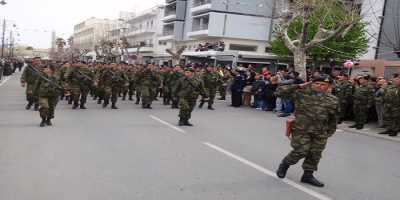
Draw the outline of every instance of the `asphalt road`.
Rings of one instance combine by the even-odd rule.
[[[157,200],[263,200],[267,199],[282,200],[327,200],[332,199],[355,200],[400,200],[400,190],[397,189],[400,184],[400,143],[340,131],[330,140],[320,166],[320,170],[316,175],[327,184],[325,188],[316,188],[299,183],[302,172],[300,164],[289,169],[288,179],[280,180],[275,177],[274,172],[281,160],[290,150],[289,141],[284,135],[284,119],[277,118],[274,114],[246,108],[233,108],[228,106],[229,102],[218,102],[214,111],[196,109],[193,115],[194,128],[177,128],[177,110],[172,110],[156,102],[153,110],[143,110],[132,102],[118,102],[119,110],[103,109],[92,101],[88,105],[89,110],[73,110],[62,101],[57,108],[53,127],[43,128],[38,127],[39,117],[37,112],[24,110],[25,102],[24,89],[19,86],[19,73],[0,86],[0,200],[130,200],[134,199]]]

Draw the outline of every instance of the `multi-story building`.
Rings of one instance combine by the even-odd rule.
[[[268,43],[272,28],[272,17],[274,8],[276,8],[276,1],[270,0],[166,0],[163,22],[163,29],[162,36],[158,39],[172,44],[175,50],[182,46],[187,47],[183,55],[190,61],[195,61],[199,60],[220,63],[231,62],[234,66],[237,63],[260,63],[267,64],[272,55],[268,53]]]
[[[93,18],[91,18],[80,23],[74,26],[74,33],[73,35],[75,48],[82,49],[90,50],[90,51],[94,50],[94,46],[100,41],[104,39],[107,40],[110,38],[109,31],[115,29],[115,27],[117,27],[120,22],[117,20],[102,19],[91,17]]]
[[[164,16],[164,6],[159,5],[136,14],[132,19],[127,20],[127,24],[128,30],[126,34],[128,41],[132,48],[128,49],[130,53],[137,54],[139,62],[147,62],[162,63],[167,60],[168,60],[169,56],[166,52],[166,49],[171,47],[167,43],[163,41],[159,41],[159,37],[162,33],[162,19]]]

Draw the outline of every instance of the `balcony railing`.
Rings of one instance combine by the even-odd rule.
[[[210,4],[211,2],[211,0],[195,0],[193,4],[193,7],[196,7],[201,6],[206,4]]]
[[[192,26],[192,31],[195,32],[195,31],[208,30],[208,24],[205,24],[201,25],[196,25]]]

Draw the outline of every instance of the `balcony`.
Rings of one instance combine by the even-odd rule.
[[[146,29],[141,29],[131,30],[128,34],[129,36],[133,36],[146,35],[152,34],[156,33],[156,32],[155,28],[144,28]]]
[[[164,9],[164,16],[163,21],[166,22],[177,21],[181,21],[185,20],[186,5],[186,1],[178,0],[174,1],[172,1],[167,4]]]
[[[182,39],[184,24],[184,22],[180,21],[174,21],[176,22],[172,22],[164,24],[163,30],[163,34],[160,38],[159,36],[159,40],[163,41],[170,40],[178,40]]]
[[[191,11],[192,15],[195,15],[203,13],[210,11],[212,7],[211,0],[195,0],[193,4],[193,6],[190,11]]]
[[[194,17],[193,16],[192,31],[187,33],[188,37],[196,38],[203,37],[207,37],[209,33],[208,28],[209,30],[209,18],[210,18],[209,14],[204,14],[206,15],[202,15]]]

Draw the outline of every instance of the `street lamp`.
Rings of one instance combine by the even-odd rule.
[[[2,0],[0,3],[0,5],[6,5],[8,3],[4,1],[6,0]]]

